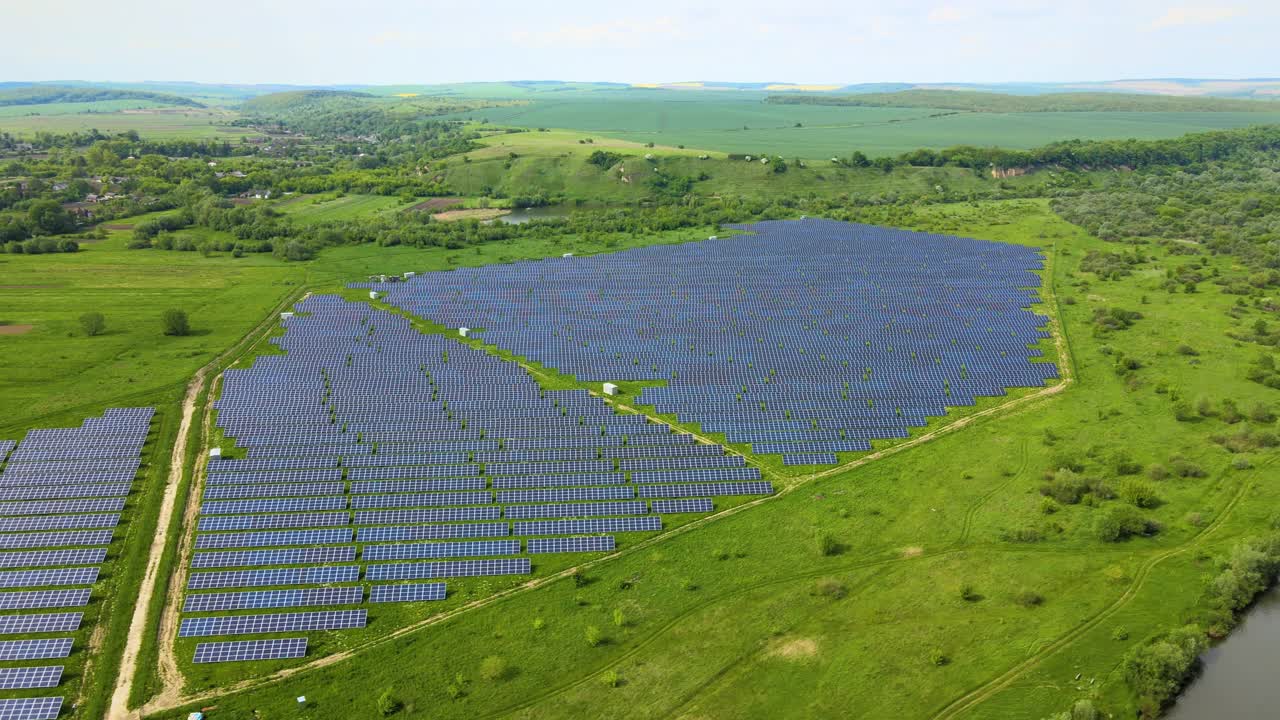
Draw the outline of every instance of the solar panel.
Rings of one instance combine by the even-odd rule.
[[[661,514],[688,513],[706,513],[714,510],[713,501],[708,498],[690,498],[688,499],[666,500],[653,500],[652,505],[653,512]]]
[[[358,529],[357,542],[380,542],[402,540],[429,540],[436,539],[497,537],[509,535],[510,531],[507,523],[470,523],[466,524],[398,526],[366,527]]]
[[[205,500],[245,499],[254,498],[278,498],[335,495],[342,495],[346,487],[340,482],[320,482],[322,483],[300,484],[247,485],[226,485],[207,488],[201,497]]]
[[[60,682],[64,666],[43,666],[41,667],[28,667],[0,668],[0,690],[31,689],[56,687]]]
[[[0,593],[0,610],[57,608],[62,607],[82,607],[88,604],[91,592],[89,588],[79,589],[31,591]]]
[[[591,519],[585,520],[563,520],[520,522],[514,523],[513,534],[520,535],[545,535],[616,532],[654,531],[663,529],[661,518],[656,516],[642,516],[644,517]]]
[[[284,512],[302,512],[344,510],[347,500],[345,496],[320,496],[303,498],[272,498],[256,500],[240,500],[210,501],[202,503],[200,507],[200,515]]]
[[[46,500],[0,503],[0,514],[5,516],[22,515],[97,512],[119,512],[123,510],[125,505],[125,499],[121,497],[114,498],[96,498],[65,500]]]
[[[358,586],[342,587],[257,591],[188,595],[182,612],[204,612],[312,606],[359,604],[363,599],[363,589]]]
[[[365,509],[403,507],[428,506],[480,505],[493,503],[493,496],[487,492],[475,492],[471,493],[413,493],[382,495],[356,495],[351,498],[352,509]]]
[[[377,585],[371,586],[370,603],[433,601],[446,599],[446,588],[445,583],[422,583],[416,584]]]
[[[208,663],[248,661],[255,660],[300,658],[305,656],[308,641],[306,637],[262,640],[203,643],[197,644],[193,660],[195,664]]]
[[[368,565],[365,578],[370,581],[386,581],[453,577],[525,574],[531,572],[531,562],[526,558],[491,560],[470,560],[435,562]]]
[[[359,565],[349,566],[326,566],[322,567],[219,571],[192,573],[188,580],[188,590],[196,590],[264,586],[273,586],[354,582],[359,579]]]
[[[81,549],[41,550],[0,553],[0,568],[37,567],[45,566],[99,564],[105,561],[107,553],[107,548],[87,548]]]
[[[406,523],[422,523],[464,521],[497,520],[501,517],[502,509],[496,506],[485,506],[481,507],[459,507],[395,510],[366,511],[355,513],[355,525],[372,525]]]
[[[327,513],[298,513],[259,515],[222,515],[199,518],[197,531],[205,531],[260,530],[278,528],[299,528],[332,526],[349,524],[350,516],[344,512],[331,512]]]
[[[383,545],[366,545],[363,549],[362,559],[366,561],[444,558],[471,557],[518,554],[521,550],[520,540],[499,540],[493,541],[427,543],[402,543]]]
[[[309,612],[186,618],[182,620],[179,629],[178,637],[196,637],[222,635],[236,635],[266,633],[348,629],[365,627],[367,619],[367,610],[338,610]]]
[[[615,549],[615,540],[613,536],[587,536],[585,537],[544,538],[536,538],[528,540],[528,550],[531,554],[548,553],[611,551]]]
[[[90,585],[97,581],[100,569],[96,567],[85,567],[83,568],[69,568],[38,570],[24,570],[0,572],[0,587],[7,588],[14,588],[48,586]]]
[[[506,506],[504,510],[506,517],[516,519],[541,518],[565,518],[610,515],[626,515],[643,514],[647,511],[646,504],[642,501],[630,501],[626,502],[612,502]]]
[[[267,565],[296,565],[353,562],[357,556],[355,546],[337,547],[322,547],[262,550],[211,552],[200,552],[194,553],[191,564],[191,568],[245,567]]]
[[[9,534],[0,535],[0,548],[8,549],[87,545],[106,545],[111,542],[113,530],[92,530],[88,531],[49,532]]]
[[[0,634],[21,634],[55,632],[72,632],[78,629],[84,614],[80,612],[70,612],[68,613],[52,613],[21,615],[0,615]]]
[[[61,712],[63,697],[39,697],[36,698],[0,699],[0,720],[55,720]]]
[[[65,658],[69,655],[73,642],[71,638],[16,640],[0,641],[0,661],[21,661],[39,659]]]
[[[87,485],[28,486],[0,487],[0,501],[77,498],[121,497],[128,495],[131,488],[131,483],[102,483]]]
[[[768,495],[773,493],[772,483],[766,482],[746,482],[736,483],[727,482],[723,483],[693,483],[677,485],[663,485],[641,486],[638,491],[641,498],[678,498],[700,496],[744,495]]]
[[[352,539],[354,530],[348,528],[342,529],[279,531],[201,534],[197,536],[195,547],[199,549],[242,548],[293,545],[311,545],[349,543]]]

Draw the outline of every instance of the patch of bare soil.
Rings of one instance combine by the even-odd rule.
[[[818,643],[814,638],[802,638],[780,640],[774,644],[767,654],[771,657],[775,657],[794,661],[803,660],[814,657],[818,654]]]
[[[431,198],[406,209],[406,212],[439,212],[455,206],[459,205],[463,202],[463,198],[459,197],[439,197],[435,198]]]
[[[447,222],[472,219],[477,220],[491,220],[510,213],[509,209],[461,209],[437,213],[432,216],[435,220]]]
[[[904,558],[917,557],[923,554],[923,548],[918,546],[910,546],[902,549],[901,553]]]
[[[0,325],[0,335],[21,335],[30,332],[34,326],[30,324],[14,324],[12,325]]]

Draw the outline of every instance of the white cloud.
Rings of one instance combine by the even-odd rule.
[[[1200,26],[1213,24],[1234,18],[1242,14],[1241,9],[1236,7],[1214,6],[1185,6],[1171,8],[1152,22],[1151,27],[1155,29],[1182,26]]]

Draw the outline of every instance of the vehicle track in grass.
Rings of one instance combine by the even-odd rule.
[[[288,294],[269,316],[252,329],[235,344],[198,370],[188,385],[182,404],[181,421],[176,435],[155,533],[148,552],[148,559],[142,582],[134,599],[134,609],[107,715],[108,720],[123,720],[139,717],[139,711],[129,709],[128,704],[138,669],[137,664],[141,649],[148,636],[148,617],[159,582],[160,567],[170,535],[174,530],[174,517],[179,505],[178,493],[186,467],[186,457],[199,397],[203,391],[209,374],[221,364],[241,354],[269,333],[277,313],[297,300],[300,290]],[[183,682],[172,657],[172,643],[166,644],[161,640],[159,651],[159,669],[164,690]],[[164,637],[164,623],[158,636]]]
[[[1041,650],[990,681],[944,706],[932,716],[932,720],[952,720],[1008,687],[1049,658],[1126,607],[1138,594],[1145,582],[1157,565],[1168,559],[1185,553],[1198,547],[1204,539],[1222,527],[1250,489],[1255,473],[1251,473],[1249,479],[1244,479],[1222,511],[1212,522],[1178,546],[1157,553],[1142,563],[1126,591],[1113,603],[1087,619]],[[1272,458],[1258,467],[1258,471],[1275,464],[1276,458]]]

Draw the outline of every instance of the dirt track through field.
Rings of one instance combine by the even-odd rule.
[[[297,298],[292,292],[276,310],[232,347],[196,372],[188,386],[182,405],[182,415],[170,461],[170,466],[154,537],[149,550],[147,567],[134,604],[134,610],[107,716],[108,720],[132,720],[141,716],[139,711],[129,709],[128,702],[138,669],[137,664],[142,646],[147,639],[147,616],[158,586],[160,565],[174,522],[174,517],[185,464],[188,440],[197,408],[197,401],[204,389],[208,374],[228,358],[243,352],[256,338],[273,325],[279,309],[293,304]],[[160,649],[160,668],[163,689],[176,697],[180,695],[182,678],[173,655],[171,639],[166,646],[162,638]],[[160,636],[164,637],[167,627],[162,623]]]

